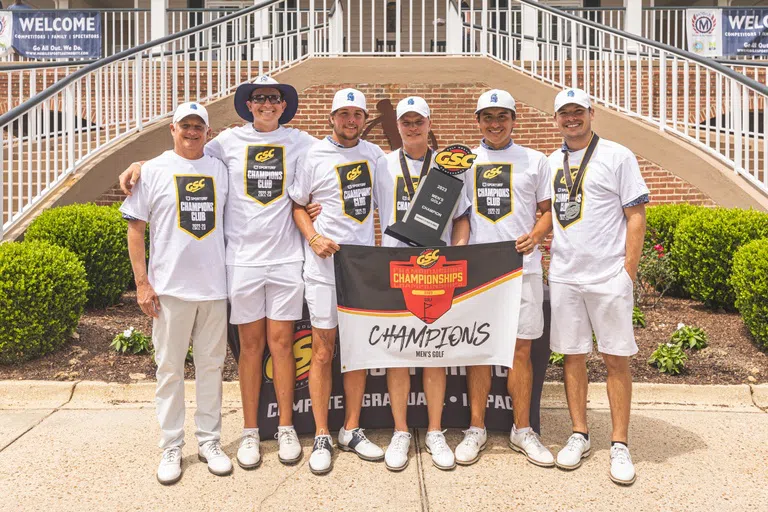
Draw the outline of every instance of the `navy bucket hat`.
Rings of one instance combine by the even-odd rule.
[[[237,89],[234,98],[234,102],[235,110],[241,118],[249,122],[254,122],[253,113],[247,107],[246,102],[249,101],[254,90],[261,88],[273,88],[279,90],[283,98],[286,103],[286,107],[278,121],[281,125],[287,124],[296,114],[298,107],[298,94],[294,87],[287,84],[280,84],[274,79],[266,75],[261,75],[252,83],[242,83]]]

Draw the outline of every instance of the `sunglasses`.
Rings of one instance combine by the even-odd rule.
[[[254,102],[260,104],[264,104],[267,100],[272,104],[279,104],[282,100],[282,95],[270,95],[258,94],[250,97],[248,101]]]

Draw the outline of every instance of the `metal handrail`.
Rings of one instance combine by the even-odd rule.
[[[132,56],[154,47],[185,38],[249,13],[257,11],[284,0],[261,0],[257,5],[238,11],[189,29],[151,41],[105,58],[92,63],[62,79],[54,85],[6,113],[0,116],[0,128],[35,107],[62,90],[80,78],[112,63]],[[266,36],[261,36],[253,39],[257,42]]]

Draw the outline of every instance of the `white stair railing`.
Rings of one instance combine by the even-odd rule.
[[[38,95],[0,116],[0,199],[3,233],[22,219],[25,214],[87,159],[153,122],[168,116],[179,103],[192,100],[208,102],[232,93],[237,85],[264,73],[275,73],[306,59],[314,48],[322,49],[321,32],[327,30],[329,11],[292,11],[285,0],[263,0],[252,7],[185,31],[142,45],[88,65],[68,75]],[[315,0],[309,3],[331,3]]]

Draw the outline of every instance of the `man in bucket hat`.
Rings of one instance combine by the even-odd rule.
[[[298,160],[318,141],[305,132],[283,126],[292,119],[298,108],[298,94],[292,86],[279,83],[269,76],[260,76],[252,83],[240,84],[234,96],[235,111],[250,124],[225,130],[205,146],[205,154],[223,160],[229,171],[230,192],[225,211],[226,257],[228,292],[231,308],[230,323],[238,325],[240,344],[239,377],[243,407],[244,427],[237,458],[239,465],[247,470],[261,464],[260,443],[257,419],[264,348],[268,344],[273,362],[279,415],[278,438],[278,459],[285,464],[294,464],[302,458],[302,452],[292,421],[295,369],[293,350],[294,321],[302,316],[304,285],[302,278],[303,250],[301,237],[292,218],[292,203],[286,192],[293,183]],[[120,178],[121,187],[128,194],[129,185],[138,178],[138,165],[134,164]]]

